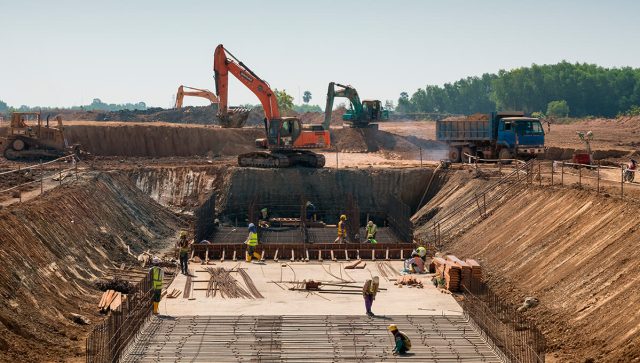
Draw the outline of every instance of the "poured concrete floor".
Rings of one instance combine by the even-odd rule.
[[[500,362],[500,356],[473,326],[451,295],[439,291],[430,283],[431,275],[418,275],[424,282],[424,288],[394,287],[395,274],[383,277],[376,266],[379,261],[367,261],[364,269],[344,270],[345,262],[308,262],[251,264],[244,262],[226,262],[208,266],[192,263],[193,278],[195,290],[191,292],[192,300],[181,297],[172,299],[164,298],[160,304],[160,316],[154,316],[142,330],[123,358],[123,362],[360,362],[395,361],[434,362]],[[210,276],[205,267],[222,267],[235,270],[245,268],[263,299],[226,299],[219,296],[206,297],[207,282]],[[312,280],[333,283],[347,280],[361,286],[365,279],[380,275],[380,290],[373,306],[375,317],[366,317],[362,294],[359,289],[350,290],[352,294],[312,293],[288,290],[294,285],[286,281]],[[392,355],[393,338],[386,328],[392,322],[412,339],[411,354],[401,357]],[[184,290],[186,277],[180,274],[167,290]],[[387,261],[395,271],[400,272],[402,261]],[[238,272],[230,273],[245,288],[245,282]],[[341,289],[325,285],[324,289]]]
[[[356,315],[365,313],[364,301],[359,289],[348,289],[354,294],[310,293],[303,291],[290,291],[291,284],[285,282],[309,280],[339,283],[341,278],[348,281],[355,281],[360,286],[373,276],[380,275],[380,289],[386,289],[379,292],[374,302],[372,312],[381,315],[458,315],[462,313],[462,309],[451,296],[435,288],[430,282],[432,275],[414,275],[424,279],[424,288],[399,288],[391,281],[381,276],[376,266],[379,261],[367,261],[364,269],[345,270],[346,262],[298,262],[278,263],[270,261],[263,265],[243,262],[221,262],[217,261],[215,265],[190,264],[190,270],[194,272],[191,296],[194,300],[185,299],[181,296],[175,299],[163,299],[160,305],[160,313],[171,316],[194,315],[232,315],[236,314],[255,315]],[[207,282],[210,276],[205,267],[245,268],[264,299],[234,299],[222,298],[219,293],[214,297],[206,297]],[[179,274],[167,291],[185,289],[186,276]],[[402,261],[388,261],[398,273],[402,267]],[[246,287],[238,273],[231,272],[241,286]],[[323,289],[341,289],[327,286]],[[392,279],[398,276],[388,276]]]

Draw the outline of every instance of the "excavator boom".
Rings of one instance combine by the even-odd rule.
[[[218,99],[214,93],[208,90],[195,88],[181,85],[178,89],[176,96],[176,100],[174,108],[182,108],[183,102],[185,96],[198,97],[204,98],[209,100],[213,104],[218,103]],[[186,88],[190,91],[185,91]]]
[[[228,104],[228,79],[230,73],[255,94],[261,102],[265,116],[265,128],[266,138],[256,140],[256,146],[269,149],[270,152],[260,151],[239,155],[238,162],[240,166],[267,167],[284,167],[300,165],[312,167],[323,167],[325,163],[324,156],[313,152],[309,149],[330,147],[330,136],[328,125],[302,125],[299,119],[295,117],[281,117],[276,95],[271,89],[268,83],[255,74],[252,70],[234,56],[220,44],[215,49],[213,66],[215,78],[216,94],[220,102],[219,104],[218,117],[223,124],[238,118],[239,116]]]

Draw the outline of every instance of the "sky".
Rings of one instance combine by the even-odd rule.
[[[461,78],[537,64],[551,64],[562,61],[594,63],[605,67],[640,66],[640,0],[581,1],[434,0],[320,0],[248,0],[216,1],[112,0],[108,1],[72,0],[43,1],[27,0],[0,0],[0,99],[12,106],[70,106],[90,103],[96,97],[107,103],[145,102],[148,106],[172,107],[178,85],[184,85],[214,90],[212,63],[215,46],[222,44],[274,88],[285,89],[298,104],[305,89],[312,93],[311,103],[324,107],[328,83],[332,81],[355,86],[362,98],[396,101],[403,90],[410,94],[429,84],[441,85]],[[231,76],[228,102],[232,105],[259,103],[258,99]],[[205,105],[207,100],[189,98],[184,104]]]

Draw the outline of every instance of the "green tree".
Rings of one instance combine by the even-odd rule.
[[[9,109],[7,103],[1,100],[0,101],[0,113],[8,113]]]
[[[559,117],[568,117],[569,111],[569,107],[566,101],[564,100],[555,100],[557,101],[552,101],[548,103],[547,110],[547,115]]]
[[[274,92],[276,96],[278,104],[278,106],[281,112],[291,110],[294,108],[293,100],[293,96],[290,95],[286,93],[286,90],[279,91],[278,89],[275,89]]]
[[[312,95],[310,91],[306,90],[303,95],[303,99],[304,103],[308,104],[312,98]]]

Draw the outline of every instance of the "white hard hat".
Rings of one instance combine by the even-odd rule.
[[[160,259],[156,256],[155,255],[152,259],[152,264],[156,265],[160,263]]]

